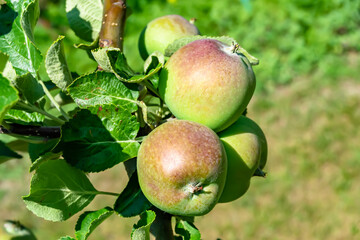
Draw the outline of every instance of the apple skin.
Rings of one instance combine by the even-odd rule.
[[[251,65],[246,57],[240,54],[233,53],[232,47],[213,39],[200,39],[192,42],[179,49],[170,57],[160,75],[159,86],[159,93],[172,113],[179,119],[194,121],[207,126],[217,132],[225,129],[237,120],[243,112],[248,104],[252,96],[255,89],[255,77]]]
[[[265,136],[260,127],[252,120],[242,115],[235,123],[225,130],[219,133],[220,139],[224,145],[228,161],[228,168],[225,186],[222,194],[219,203],[223,203],[233,201],[239,198],[246,193],[250,185],[250,180],[259,165],[262,154],[265,154],[265,159],[267,154],[267,146],[265,150],[266,143]]]
[[[137,168],[140,187],[148,200],[155,206],[160,209],[173,215],[192,216],[198,216],[203,215],[211,211],[218,201],[220,197],[225,183],[227,167],[227,160],[225,151],[218,136],[210,129],[204,126],[194,122],[181,120],[172,120],[161,125],[154,130],[145,138],[140,147],[137,159]]]
[[[196,35],[200,34],[198,29],[195,25],[179,15],[167,15],[155,19],[148,23],[148,24],[145,28],[140,35],[139,42],[138,44],[141,57],[145,60],[153,51],[158,51],[164,54],[167,46],[177,39],[188,36]]]

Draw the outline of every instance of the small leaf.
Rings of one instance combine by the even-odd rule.
[[[41,164],[46,161],[50,160],[54,160],[59,159],[59,158],[62,154],[62,152],[55,153],[51,152],[48,152],[40,156],[34,161],[30,167],[29,171],[31,172],[37,169],[40,165]]]
[[[180,235],[182,240],[199,240],[201,239],[201,235],[199,231],[194,225],[191,221],[188,221],[184,219],[176,218],[175,232]]]
[[[147,107],[147,121],[153,126],[158,126],[162,119],[166,118],[166,117],[171,115],[171,113],[167,106],[162,104],[160,98],[152,96],[153,95],[147,95],[143,100],[143,101]]]
[[[92,54],[99,65],[105,71],[109,72],[114,73],[117,78],[122,81],[126,81],[131,78],[135,74],[128,64],[124,54],[123,53],[119,48],[107,47],[106,48],[102,48],[96,49],[92,51]]]
[[[0,122],[1,122],[6,112],[18,101],[19,97],[18,98],[18,93],[10,84],[9,80],[5,78],[0,74]]]
[[[100,49],[93,50],[92,53],[95,59],[102,68],[105,71],[113,73],[119,80],[130,83],[139,83],[145,80],[152,78],[162,67],[165,61],[163,55],[157,51],[153,54],[146,60],[145,64],[145,74],[137,74],[131,69],[126,60],[125,56],[120,49],[116,48],[98,48]]]
[[[112,215],[114,211],[109,207],[104,208],[96,211],[92,211],[84,212],[79,218],[76,224],[75,231],[76,229],[76,231],[75,235],[77,240],[86,240],[88,237],[96,227],[100,225],[103,221]]]
[[[6,120],[9,122],[25,125],[39,125],[45,120],[45,116],[39,113],[35,112],[31,113],[25,112],[21,110],[14,109],[10,109],[6,114],[4,118]]]
[[[139,95],[138,89],[134,90],[129,89],[126,85],[118,80],[113,74],[104,72],[96,72],[91,74],[80,77],[73,82],[68,88],[68,92],[69,92],[71,96],[78,105],[83,108],[90,106],[100,105],[105,104],[113,104],[122,109],[126,109],[131,112],[135,112],[137,110],[137,106],[138,102],[136,100]]]
[[[41,164],[32,178],[29,195],[23,197],[26,207],[36,215],[50,221],[63,221],[69,218],[87,206],[94,198],[98,191],[93,186],[89,180],[83,172],[69,165],[63,160],[54,160],[52,161],[48,161]]]
[[[165,51],[165,57],[169,57],[177,51],[177,50],[193,41],[201,39],[212,39],[220,41],[230,46],[234,45],[237,46],[233,49],[235,49],[237,53],[242,54],[247,58],[252,65],[257,65],[259,64],[259,60],[251,55],[243,48],[238,44],[236,40],[232,38],[227,36],[214,37],[210,36],[197,35],[188,37],[181,38],[176,40],[167,47]]]
[[[125,109],[118,108],[113,105],[105,105],[88,108],[90,110],[82,110],[76,114],[73,118],[62,127],[62,136],[61,143],[63,147],[63,157],[72,165],[87,172],[97,172],[102,171],[113,166],[136,156],[140,145],[135,139],[139,129],[139,125],[135,116]]]
[[[42,61],[42,56],[40,50],[34,45],[33,38],[33,29],[39,16],[39,0],[20,0],[18,1],[7,1],[7,13],[6,23],[8,27],[5,29],[4,34],[0,34],[0,51],[5,53],[9,56],[9,60],[17,74],[18,75],[23,75],[29,73],[36,77],[36,73],[40,66]],[[16,18],[14,18],[16,13]]]
[[[30,2],[24,10],[21,17],[21,25],[27,37],[34,43],[35,43],[34,38],[34,29],[39,18],[40,13],[39,0],[34,0]]]
[[[66,0],[66,13],[68,20],[70,26],[77,36],[86,41],[92,42],[97,38],[100,32],[101,27],[102,23],[103,5],[102,0],[94,0],[90,1],[86,0]]]
[[[9,82],[14,82],[17,76],[16,77],[16,73],[12,66],[10,61],[7,61],[2,73],[3,76],[9,80],[11,81]]]
[[[96,38],[92,43],[88,44],[85,43],[75,44],[74,47],[77,48],[85,50],[92,50],[98,48],[99,44],[98,46],[99,38]]]
[[[64,36],[59,36],[57,40],[52,44],[47,53],[45,63],[46,70],[48,75],[50,79],[56,86],[65,91],[67,87],[72,81],[72,77],[65,57],[64,48],[62,42],[64,38]]]
[[[145,60],[144,65],[144,73],[148,73],[152,70],[157,68],[159,64],[159,63],[163,66],[165,63],[165,59],[164,55],[160,52],[159,51],[155,51]]]
[[[0,7],[0,35],[4,35],[10,32],[14,21],[18,15],[18,13],[13,10],[10,6],[6,5],[6,2],[0,2],[1,6]]]
[[[151,211],[152,210],[148,210],[140,215],[140,219],[137,224],[134,224],[131,234],[131,240],[150,240],[150,227],[151,225],[154,221],[156,216],[155,212]]]
[[[61,237],[57,240],[76,240],[76,239],[69,236],[63,236],[65,237]]]
[[[18,77],[17,77],[13,83],[20,93],[19,96],[20,94],[21,99],[25,100],[33,104],[38,100],[45,95],[45,94],[42,87],[36,79],[29,73]]]
[[[38,159],[41,155],[43,155],[48,152],[55,148],[55,146],[59,143],[59,139],[52,139],[44,143],[32,144],[30,142],[29,147],[29,149],[28,150],[31,161],[32,162],[33,162]]]
[[[16,158],[22,158],[22,156],[18,154],[5,145],[5,143],[1,141],[0,142],[0,164],[5,162],[11,159]]]
[[[134,173],[129,180],[128,184],[119,196],[115,203],[114,208],[115,212],[117,213],[123,217],[133,217],[140,214],[151,207],[152,205],[146,198],[141,190],[138,182],[138,178],[136,173]]]

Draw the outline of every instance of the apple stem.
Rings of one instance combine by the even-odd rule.
[[[126,18],[126,0],[105,0],[104,5],[103,20],[99,38],[99,47],[116,47],[123,51],[123,40],[124,30]]]
[[[196,24],[194,23],[198,20],[196,18],[192,18],[188,21],[192,24]]]
[[[199,185],[194,185],[196,186],[192,186],[191,189],[191,193],[194,194],[203,190],[203,186]]]
[[[254,174],[252,175],[255,176],[264,177],[265,178],[267,174],[267,173],[262,170],[261,168],[257,168]]]
[[[238,43],[232,42],[232,43],[231,49],[232,53],[235,53],[239,50],[240,46]]]

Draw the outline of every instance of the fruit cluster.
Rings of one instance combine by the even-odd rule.
[[[237,52],[236,44],[230,45],[212,38],[206,38],[193,41],[180,48],[169,58],[161,72],[159,82],[159,94],[177,120],[169,120],[156,128],[145,138],[140,147],[137,160],[139,183],[144,194],[153,205],[164,211],[175,215],[190,216],[196,216],[203,215],[211,211],[216,204],[233,201],[245,194],[249,187],[251,178],[256,171],[260,171],[264,168],[267,157],[267,144],[264,133],[255,122],[243,115],[255,89],[255,76],[250,62],[245,56]],[[180,16],[170,15],[156,19],[149,23],[142,33],[139,42],[140,54],[145,58],[154,51],[159,51],[164,54],[167,46],[177,39],[188,36],[199,34],[198,28]]]

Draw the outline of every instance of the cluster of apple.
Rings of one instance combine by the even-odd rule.
[[[255,76],[250,63],[245,56],[236,52],[236,46],[231,46],[211,38],[196,40],[187,44],[176,51],[167,61],[160,75],[159,86],[160,95],[176,119],[167,121],[155,129],[145,138],[140,147],[137,160],[137,167],[140,187],[147,198],[153,205],[164,211],[174,215],[191,216],[203,215],[211,211],[216,204],[233,201],[245,194],[249,187],[251,178],[256,170],[260,171],[264,168],[267,157],[267,145],[264,133],[255,122],[243,115],[255,89]],[[164,52],[166,47],[175,40],[187,36],[200,34],[198,29],[190,22],[178,15],[170,15],[156,19],[149,23],[143,32],[139,42],[141,56],[145,58],[154,51]]]

